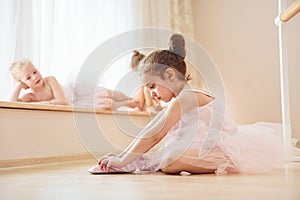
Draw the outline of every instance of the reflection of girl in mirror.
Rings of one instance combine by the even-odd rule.
[[[139,106],[139,102],[136,99],[129,97],[122,92],[114,90],[112,90],[102,87],[98,86],[95,90],[92,95],[92,97],[89,96],[91,95],[87,95],[81,99],[90,98],[90,101],[95,95],[95,101],[94,103],[95,107],[110,110],[116,110],[121,107],[135,108]],[[79,104],[78,102],[77,105],[80,105],[80,101],[82,101],[83,100],[79,100]]]
[[[54,76],[43,77],[40,73],[31,62],[30,60],[25,59],[12,63],[10,70],[14,78],[17,82],[17,85],[15,89],[11,98],[11,101],[18,102],[39,102],[53,104],[59,104],[64,105],[69,104],[62,89],[60,85],[57,81]],[[20,95],[23,88],[27,92],[23,95]]]
[[[139,103],[139,107],[136,107],[141,111],[145,111],[151,115],[149,116],[155,116],[158,112],[162,110],[162,107],[159,101],[154,98],[151,93],[148,87],[143,86],[141,87],[140,87],[136,93],[135,93],[133,98],[137,100]],[[130,66],[133,71],[137,71],[139,64],[145,57],[145,55],[136,50],[134,50],[131,59],[131,64]]]

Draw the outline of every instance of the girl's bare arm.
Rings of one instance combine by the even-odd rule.
[[[142,154],[148,151],[157,144],[176,123],[181,117],[185,113],[192,108],[197,106],[201,106],[206,104],[211,101],[212,98],[200,93],[196,94],[191,92],[186,92],[179,95],[168,107],[165,112],[161,112],[156,120],[152,122],[144,129],[142,131],[137,137],[129,146],[126,150],[119,155],[123,164],[125,165],[131,162],[136,159]]]
[[[11,101],[16,102],[18,102],[22,100],[20,99],[19,98],[20,93],[23,88],[21,81],[20,83],[18,82],[16,87],[15,88],[15,89],[11,98]]]
[[[24,89],[28,89],[28,86],[22,82],[18,82],[16,87],[11,98],[11,101],[16,102],[36,102],[37,100],[35,96],[31,93],[24,94],[21,98],[20,96],[19,98],[21,90]]]
[[[51,76],[50,77],[46,77],[45,80],[47,84],[52,90],[54,98],[52,100],[48,101],[50,104],[54,104],[67,105],[68,103],[68,102],[62,89],[60,85],[56,79],[55,77]]]

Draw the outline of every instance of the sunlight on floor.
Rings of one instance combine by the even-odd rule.
[[[85,160],[83,161],[58,163],[32,166],[4,168],[0,169],[0,186],[1,200],[8,199],[76,199],[89,199],[93,198],[102,199],[174,199],[245,199],[270,199],[274,200],[278,199],[293,200],[300,199],[300,162],[295,162],[288,165],[288,170],[275,172],[271,174],[255,175],[243,175],[239,174],[218,176],[213,174],[197,175],[166,175],[162,173],[127,174],[109,175],[92,175],[87,172],[88,168],[95,164],[95,160]]]

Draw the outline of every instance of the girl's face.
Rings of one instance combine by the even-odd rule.
[[[146,86],[150,89],[152,97],[159,101],[162,100],[162,101],[169,102],[172,98],[176,96],[172,88],[174,87],[174,84],[168,79],[162,79],[160,76],[148,74],[144,74],[144,82]]]
[[[32,65],[28,65],[22,70],[18,73],[19,78],[20,76],[20,81],[27,85],[30,88],[34,88],[32,89],[42,86],[43,82],[43,79],[41,75],[37,69],[33,66]]]

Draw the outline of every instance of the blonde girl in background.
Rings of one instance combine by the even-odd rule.
[[[43,103],[54,104],[67,105],[68,102],[62,89],[55,77],[51,76],[43,77],[29,59],[25,59],[19,61],[13,62],[10,68],[12,75],[17,83],[15,89],[11,98],[11,101],[16,102],[39,102]],[[26,90],[25,94],[21,95],[21,90]]]

